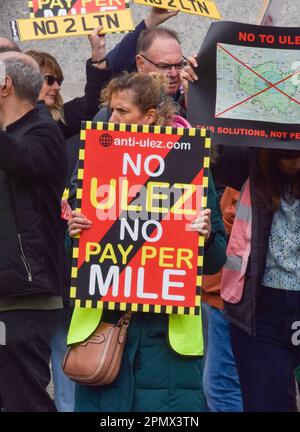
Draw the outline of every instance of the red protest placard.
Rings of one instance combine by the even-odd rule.
[[[118,125],[89,122],[82,134],[82,148],[80,152],[78,207],[85,216],[92,221],[91,229],[84,231],[76,242],[73,255],[71,299],[74,305],[84,307],[96,307],[149,312],[199,314],[204,238],[197,233],[188,229],[189,225],[206,203],[208,180],[210,138],[206,130],[152,126]]]

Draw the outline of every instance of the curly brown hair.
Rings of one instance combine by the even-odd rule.
[[[110,104],[113,94],[127,90],[132,90],[134,97],[133,102],[142,114],[146,113],[151,109],[156,109],[156,116],[154,124],[163,126],[172,125],[173,118],[177,108],[172,99],[167,94],[168,83],[164,77],[156,73],[146,74],[138,72],[132,73],[124,72],[119,76],[111,80],[105,89],[103,89],[101,93],[101,102],[106,105]]]

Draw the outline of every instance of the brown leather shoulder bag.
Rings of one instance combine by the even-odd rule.
[[[116,324],[111,323],[101,322],[93,334],[89,338],[82,342],[70,346],[64,358],[62,367],[65,374],[72,380],[78,383],[93,386],[102,386],[107,385],[113,382],[119,373],[123,353],[127,336],[127,331],[131,315],[130,313],[126,313],[120,318]]]

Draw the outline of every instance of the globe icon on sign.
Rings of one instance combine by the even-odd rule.
[[[100,144],[104,147],[108,147],[112,145],[113,143],[113,139],[111,135],[109,134],[104,134],[100,136],[99,140]]]

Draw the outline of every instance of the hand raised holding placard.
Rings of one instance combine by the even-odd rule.
[[[161,24],[172,17],[178,15],[179,11],[180,10],[172,11],[170,10],[153,7],[151,11],[147,17],[146,16],[145,23],[146,27],[149,28],[155,27]]]
[[[198,80],[198,77],[194,69],[198,67],[197,59],[197,55],[196,54],[192,56],[187,57],[188,65],[184,67],[180,74],[180,78],[183,86],[185,98],[185,105],[187,108],[187,97],[189,84],[190,82],[194,83],[193,82]]]
[[[91,46],[92,50],[91,54],[92,64],[96,67],[100,69],[105,69],[106,67],[106,54],[105,39],[105,35],[100,33],[103,29],[103,26],[98,26],[100,27],[95,28],[93,32],[88,36]]]

